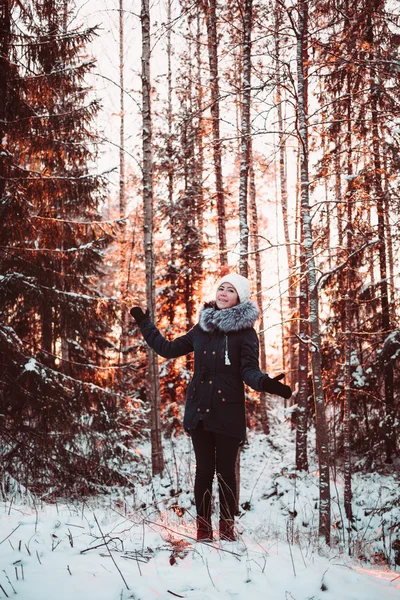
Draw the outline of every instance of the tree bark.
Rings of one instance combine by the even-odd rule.
[[[3,199],[6,185],[7,161],[5,149],[7,149],[7,131],[5,126],[7,114],[7,110],[9,99],[9,78],[10,74],[9,53],[10,30],[11,26],[10,13],[10,1],[3,1],[0,8],[0,25],[1,29],[0,44],[0,141],[1,145],[0,160],[0,200]]]
[[[248,193],[249,171],[250,149],[250,115],[251,91],[251,43],[252,21],[252,0],[245,0],[244,7],[242,52],[242,75],[241,114],[240,151],[240,171],[239,194],[239,224],[240,246],[239,271],[242,276],[248,278],[248,259],[249,237],[248,212]],[[240,448],[239,450],[236,465],[237,503],[238,513],[240,500],[239,496],[240,490]]]
[[[389,287],[390,291],[389,298],[389,302],[391,306],[395,306],[396,302],[396,292],[394,264],[393,238],[391,229],[390,216],[390,209],[388,185],[388,181],[389,175],[388,171],[387,158],[386,154],[383,154],[383,182],[384,202],[385,222],[387,246],[389,273]]]
[[[124,219],[126,214],[125,172],[125,115],[124,92],[124,3],[123,5],[124,0],[119,0],[119,75],[120,97],[120,127],[119,162],[120,166],[119,173],[119,209],[120,219]]]
[[[296,358],[296,341],[297,326],[295,318],[295,314],[297,309],[297,300],[296,293],[297,287],[294,272],[294,261],[291,249],[291,243],[289,230],[288,207],[287,177],[286,168],[286,137],[284,131],[284,125],[282,107],[282,91],[281,70],[280,65],[281,57],[279,33],[279,27],[281,19],[281,9],[277,2],[275,8],[275,62],[276,84],[276,103],[278,118],[279,142],[279,171],[280,195],[284,234],[288,268],[289,316],[290,320],[289,331],[289,368],[290,384],[293,390],[296,382],[297,371]]]
[[[59,313],[61,345],[61,356],[62,360],[61,364],[61,368],[64,373],[70,375],[71,371],[69,340],[71,327],[65,311],[61,308]],[[63,252],[61,252],[60,267],[61,280],[60,281],[62,291],[69,291],[65,273],[66,270]],[[68,22],[68,0],[64,0],[63,5],[62,34],[67,36]],[[59,200],[59,216],[62,220],[66,218],[66,213],[64,203],[64,195],[60,193]],[[63,250],[65,246],[66,230],[65,225],[63,222],[61,229],[60,249]],[[66,98],[64,84],[60,91],[60,98],[62,106],[64,106]],[[66,171],[64,167],[62,175],[66,176]]]
[[[128,311],[126,306],[124,300],[128,285],[126,280],[128,275],[126,251],[126,239],[127,235],[125,219],[126,215],[126,196],[125,173],[125,128],[124,77],[124,0],[119,0],[119,75],[120,97],[120,131],[119,154],[119,216],[122,221],[121,230],[120,250],[121,278],[120,286],[121,302],[121,326],[120,349],[120,361],[124,363],[126,350],[128,343],[128,338],[127,334],[128,328]]]
[[[240,248],[239,271],[242,276],[248,277],[248,259],[249,237],[248,214],[248,192],[250,148],[250,116],[251,94],[251,49],[252,45],[251,41],[252,25],[252,0],[245,0],[244,5],[243,32],[242,71],[242,100],[240,144],[240,171],[239,194],[239,214]]]
[[[298,408],[296,422],[297,420],[296,439],[296,469],[302,471],[308,471],[308,465],[307,439],[308,435],[308,399],[309,395],[308,382],[309,325],[308,318],[308,299],[307,270],[305,254],[302,250],[300,258],[300,267],[299,329],[299,335],[300,341],[299,345],[298,372],[298,392],[296,397]],[[304,239],[303,228],[301,225],[301,241],[302,249],[304,246]]]
[[[154,258],[153,249],[153,174],[151,96],[150,63],[150,21],[149,0],[142,0],[141,9],[142,55],[142,114],[143,138],[142,142],[143,154],[143,196],[144,218],[144,240],[146,279],[146,301],[151,315],[154,319],[156,314]],[[164,466],[164,462],[161,438],[160,395],[160,387],[157,355],[148,347],[147,354],[148,361],[147,378],[147,383],[151,408],[151,441],[152,469],[153,475],[162,473]]]
[[[352,372],[351,368],[353,347],[352,340],[353,333],[352,331],[353,305],[352,282],[353,262],[350,258],[353,250],[353,220],[352,209],[354,200],[353,195],[353,168],[352,145],[352,107],[350,73],[347,72],[346,80],[347,90],[347,97],[346,101],[347,107],[346,154],[347,160],[347,189],[346,198],[347,212],[346,235],[346,250],[348,261],[346,272],[345,320],[345,383],[343,424],[344,434],[344,505],[346,517],[350,522],[353,520],[352,507],[352,476],[351,453],[351,388]],[[349,526],[349,534],[351,529]]]
[[[172,28],[170,25],[172,17],[172,0],[168,0],[167,7],[167,20],[168,24],[167,35],[167,123],[168,126],[166,151],[167,159],[167,178],[168,200],[169,227],[170,233],[170,254],[168,264],[168,278],[171,294],[167,309],[169,324],[172,326],[175,320],[176,304],[177,264],[176,266],[176,217],[175,213],[176,209],[174,201],[174,167],[173,146],[172,142],[173,136],[172,127],[173,121],[172,90]]]
[[[213,144],[214,162],[216,193],[217,214],[219,249],[219,258],[221,266],[227,266],[226,226],[225,205],[222,172],[222,147],[220,133],[220,117],[219,102],[220,98],[218,66],[218,48],[216,18],[216,0],[206,0],[205,5],[205,11],[207,27],[210,76],[211,104],[211,113]]]
[[[329,446],[322,381],[321,352],[321,342],[319,326],[319,300],[317,282],[317,271],[315,262],[313,236],[310,209],[309,190],[308,147],[307,98],[308,74],[307,69],[308,57],[307,53],[308,31],[308,7],[307,0],[298,0],[297,63],[298,95],[297,104],[297,118],[300,147],[301,182],[301,209],[302,223],[304,230],[304,249],[306,261],[309,305],[309,320],[311,340],[311,355],[316,421],[316,426],[319,466],[319,493],[320,497],[319,512],[319,534],[325,538],[326,543],[330,544],[331,503],[330,498],[330,473]]]
[[[196,22],[197,26],[196,35],[196,47],[195,51],[197,72],[196,76],[197,94],[197,104],[196,108],[197,112],[197,134],[196,138],[197,142],[196,179],[196,221],[199,234],[200,245],[203,249],[204,213],[203,173],[204,171],[204,147],[203,138],[204,134],[203,101],[204,92],[203,94],[202,72],[203,68],[201,56],[202,41],[201,32],[201,10],[197,6]],[[203,273],[203,255],[199,259],[200,263],[198,269],[200,279]]]
[[[335,170],[335,200],[337,209],[336,213],[337,219],[336,218],[338,237],[338,247],[343,248],[343,229],[342,200],[341,170],[341,158],[342,148],[341,131],[339,130],[336,135],[335,140],[334,160]],[[339,119],[339,114],[337,111],[335,118]]]
[[[189,31],[187,53],[187,84],[185,92],[185,109],[183,122],[182,149],[184,161],[184,194],[183,199],[184,221],[182,230],[183,236],[183,247],[188,251],[183,272],[184,302],[186,313],[186,329],[191,329],[194,324],[194,290],[197,278],[195,265],[196,261],[196,231],[195,227],[196,205],[195,157],[195,137],[193,119],[193,88],[192,83],[193,79],[192,62],[192,18],[189,18]],[[187,365],[191,363],[193,357],[187,355]]]
[[[250,213],[251,249],[255,256],[256,276],[256,298],[258,307],[260,311],[259,326],[260,360],[260,368],[265,373],[267,369],[266,358],[266,349],[264,327],[263,300],[262,293],[262,281],[261,258],[261,254],[259,250],[259,237],[258,216],[253,156],[251,139],[250,138],[249,157],[249,187]],[[267,396],[265,392],[260,392],[260,413],[263,431],[266,435],[269,434],[269,422],[267,406]]]

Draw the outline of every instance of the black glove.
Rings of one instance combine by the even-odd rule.
[[[143,311],[141,307],[134,306],[130,311],[131,316],[135,319],[137,324],[140,325],[144,320],[149,318],[150,314],[148,308],[145,313]]]
[[[290,387],[278,381],[282,379],[286,376],[283,373],[273,378],[271,378],[267,375],[264,376],[261,381],[261,386],[262,390],[271,394],[275,394],[287,399],[291,398],[292,392]]]

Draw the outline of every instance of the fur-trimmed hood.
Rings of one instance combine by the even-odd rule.
[[[201,329],[206,332],[211,332],[218,329],[225,333],[244,330],[253,327],[259,316],[259,310],[255,303],[251,301],[247,301],[226,309],[218,309],[214,300],[204,305],[200,312],[199,324]]]

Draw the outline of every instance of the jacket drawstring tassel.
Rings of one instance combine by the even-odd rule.
[[[231,362],[229,358],[228,349],[228,337],[229,336],[225,335],[225,365],[231,365]]]

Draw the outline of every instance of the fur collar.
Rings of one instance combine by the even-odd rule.
[[[253,327],[259,315],[258,307],[251,301],[247,301],[233,307],[221,310],[217,308],[216,303],[214,301],[204,304],[204,307],[201,309],[199,323],[201,330],[208,332],[212,332],[216,330],[220,330],[225,333],[238,331]]]

